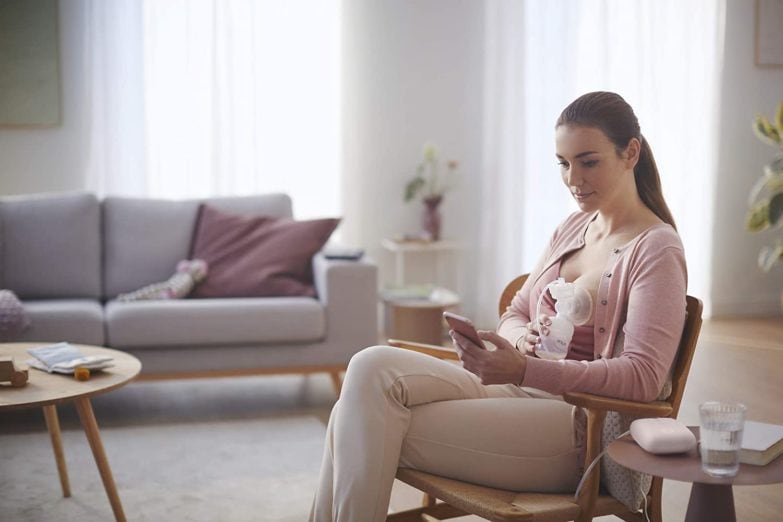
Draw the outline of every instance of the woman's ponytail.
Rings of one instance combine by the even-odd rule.
[[[659,217],[663,221],[676,229],[676,227],[673,217],[663,196],[659,174],[655,160],[647,139],[640,134],[641,147],[639,159],[634,169],[634,175],[638,193],[643,203]]]

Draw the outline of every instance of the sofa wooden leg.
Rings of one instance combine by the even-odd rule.
[[[342,380],[340,375],[340,371],[330,371],[329,374],[331,378],[336,393],[339,399],[341,391],[342,384]]]

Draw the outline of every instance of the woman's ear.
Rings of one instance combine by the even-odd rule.
[[[626,168],[633,170],[639,159],[641,150],[641,144],[638,138],[631,138],[625,150],[623,155],[626,163]]]

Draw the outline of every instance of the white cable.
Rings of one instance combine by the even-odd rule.
[[[576,491],[574,496],[574,500],[577,501],[579,492],[581,489],[585,480],[593,468],[608,451],[608,444],[607,447],[598,455],[592,461],[584,473],[577,486]],[[647,512],[647,495],[643,490],[640,483],[639,485],[639,489],[643,499],[643,513],[646,521],[650,522]],[[614,440],[617,440],[631,433],[629,430],[617,436]]]
[[[640,493],[642,494],[643,502],[643,512],[646,522],[650,522],[650,520],[647,514],[647,494],[644,492],[640,482],[639,487]]]
[[[578,494],[582,487],[585,480],[589,475],[590,472],[593,468],[608,451],[608,445],[600,454],[595,457],[586,470],[577,486],[576,491],[574,497],[574,501],[578,500]],[[616,440],[626,435],[630,434],[630,429],[617,437],[613,440]]]

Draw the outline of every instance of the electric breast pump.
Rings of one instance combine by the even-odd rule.
[[[565,358],[574,332],[574,326],[586,323],[592,315],[592,298],[589,292],[584,288],[580,287],[573,283],[568,283],[561,277],[548,284],[540,296],[537,304],[536,323],[539,333],[541,326],[538,322],[543,296],[548,290],[555,301],[556,316],[551,318],[551,323],[548,336],[540,335],[540,344],[536,348],[536,353],[541,359],[560,360]]]

